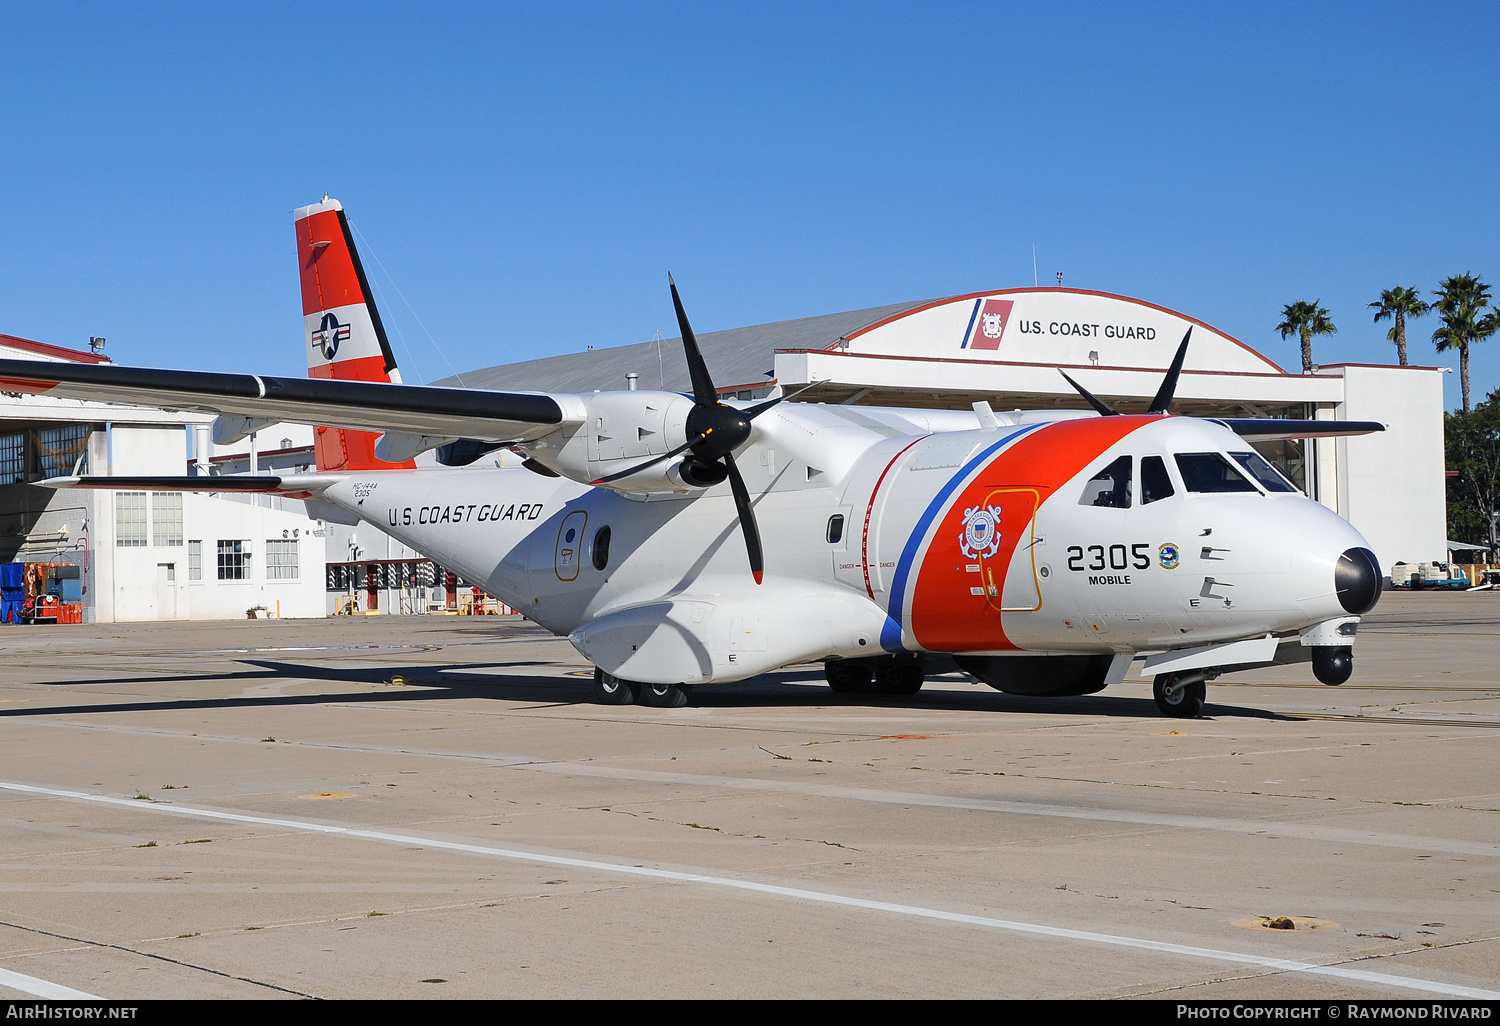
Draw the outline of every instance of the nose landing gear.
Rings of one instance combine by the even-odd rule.
[[[1177,718],[1194,718],[1200,715],[1206,699],[1206,674],[1200,671],[1188,671],[1181,673],[1164,674],[1156,676],[1153,686],[1153,695],[1158,708],[1164,715]]]

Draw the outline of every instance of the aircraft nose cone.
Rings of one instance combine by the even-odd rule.
[[[1378,600],[1382,583],[1382,575],[1377,558],[1371,550],[1361,547],[1347,549],[1340,557],[1334,570],[1336,592],[1341,605],[1350,614],[1361,615],[1373,609]]]

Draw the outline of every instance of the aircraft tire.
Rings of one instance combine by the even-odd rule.
[[[1167,687],[1179,676],[1175,674],[1161,674],[1154,679],[1153,692],[1156,704],[1163,715],[1176,718],[1196,718],[1201,714],[1206,698],[1206,684],[1202,679],[1185,686],[1178,692],[1175,702],[1168,698]]]
[[[925,675],[920,665],[915,662],[893,661],[878,661],[875,668],[875,693],[884,695],[901,696],[913,695],[920,691],[925,679]]]
[[[831,659],[824,662],[825,677],[832,691],[838,694],[870,694],[872,689],[872,669],[869,659]]]
[[[594,696],[596,703],[604,705],[629,705],[637,700],[642,686],[634,682],[626,681],[605,672],[599,667],[594,668]]]
[[[688,705],[692,691],[692,684],[657,684],[645,683],[640,685],[638,698],[641,704],[657,708],[678,708]]]

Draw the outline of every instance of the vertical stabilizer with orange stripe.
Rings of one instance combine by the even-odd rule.
[[[387,383],[400,381],[399,372],[341,204],[325,196],[324,201],[296,210],[295,221],[309,377]],[[320,426],[315,428],[316,465],[322,471],[413,468],[414,461],[392,464],[377,459],[373,452],[377,434]]]

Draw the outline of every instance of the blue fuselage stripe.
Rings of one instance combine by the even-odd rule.
[[[895,652],[902,650],[902,615],[907,582],[914,560],[931,524],[960,485],[982,464],[1003,447],[1023,435],[1043,425],[1028,425],[1013,431],[989,446],[969,461],[944,483],[921,516],[907,539],[893,576],[889,595],[888,616],[882,631],[881,644],[886,651]]]

